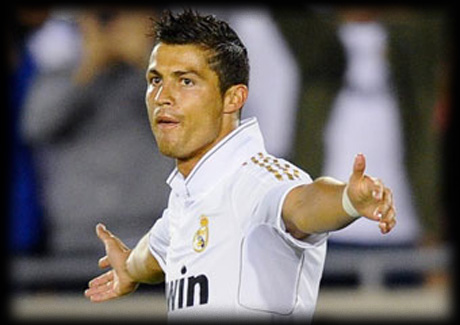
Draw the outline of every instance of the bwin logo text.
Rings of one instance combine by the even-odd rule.
[[[200,305],[208,303],[209,293],[209,289],[208,278],[204,275],[199,275],[197,276],[193,276],[185,277],[171,281],[166,285],[166,291],[168,310],[171,311],[187,307],[191,307],[195,305],[195,299],[197,295]],[[187,271],[185,265],[181,270],[181,274],[185,275]]]

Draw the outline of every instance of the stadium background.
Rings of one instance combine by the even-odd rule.
[[[442,234],[430,243],[415,247],[391,249],[353,248],[331,249],[327,258],[323,282],[320,292],[315,320],[349,321],[366,319],[439,321],[449,319],[454,315],[453,302],[454,297],[453,282],[453,238],[448,228],[453,209],[453,183],[458,179],[453,167],[455,155],[452,138],[454,113],[450,90],[452,78],[445,77],[448,81],[445,87],[447,101],[443,110],[433,110],[433,122],[439,122],[442,136],[437,146],[442,155],[441,163],[442,189],[439,193],[445,220],[442,224],[446,229],[441,230]],[[52,320],[121,319],[133,320],[164,319],[166,311],[163,285],[151,286],[142,285],[139,291],[127,297],[104,304],[92,304],[83,298],[83,292],[89,279],[101,272],[97,267],[97,258],[103,255],[103,248],[87,253],[50,254],[42,241],[31,241],[30,247],[20,248],[7,246],[8,261],[6,265],[8,271],[6,308],[9,319],[21,321]],[[441,5],[419,9],[409,7],[402,10],[402,15],[406,14],[409,20],[412,11],[423,10],[423,15],[441,17],[449,28],[444,31],[450,41],[449,7]],[[51,7],[52,17],[72,21],[80,8]],[[446,46],[449,71],[454,71],[457,62],[452,62],[455,46]],[[31,15],[43,9],[26,8],[25,12]],[[16,33],[10,33],[7,41],[15,41]],[[30,238],[34,236],[23,229],[24,236]],[[7,219],[7,230],[15,222]],[[24,8],[19,7],[13,9],[15,15]],[[8,134],[7,148],[13,147]],[[6,206],[11,207],[15,201],[7,201]],[[39,227],[41,236],[47,231]],[[8,112],[8,118],[14,118],[14,114]],[[13,177],[8,173],[7,180],[12,181]],[[7,233],[6,238],[14,237],[12,233]],[[327,7],[314,10],[326,11]],[[421,157],[427,153],[423,152],[418,153]],[[82,237],[94,236],[86,233]],[[13,191],[8,186],[7,193]],[[10,32],[17,30],[12,26]],[[13,97],[10,90],[7,95]],[[10,158],[10,165],[14,163]]]

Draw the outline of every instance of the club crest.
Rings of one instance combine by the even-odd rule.
[[[203,214],[200,218],[200,226],[198,230],[196,232],[193,239],[193,249],[197,252],[202,252],[206,247],[208,243],[209,237],[208,239],[209,234],[208,225],[208,218],[204,215]]]

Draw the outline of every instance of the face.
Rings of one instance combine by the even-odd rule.
[[[224,108],[224,101],[219,89],[218,75],[207,65],[207,51],[195,45],[171,45],[160,43],[152,50],[146,77],[148,84],[146,95],[146,102],[150,124],[160,151],[167,156],[172,157],[181,162],[199,158],[220,140],[226,134],[223,125]]]

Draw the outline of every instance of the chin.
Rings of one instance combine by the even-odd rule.
[[[160,146],[159,145],[159,150],[162,155],[172,158],[177,158],[177,153],[172,149],[168,147]]]
[[[158,146],[160,153],[164,155],[165,156],[176,159],[182,159],[184,155],[183,153],[183,149],[182,151],[179,145],[179,147],[171,144],[160,144]]]

